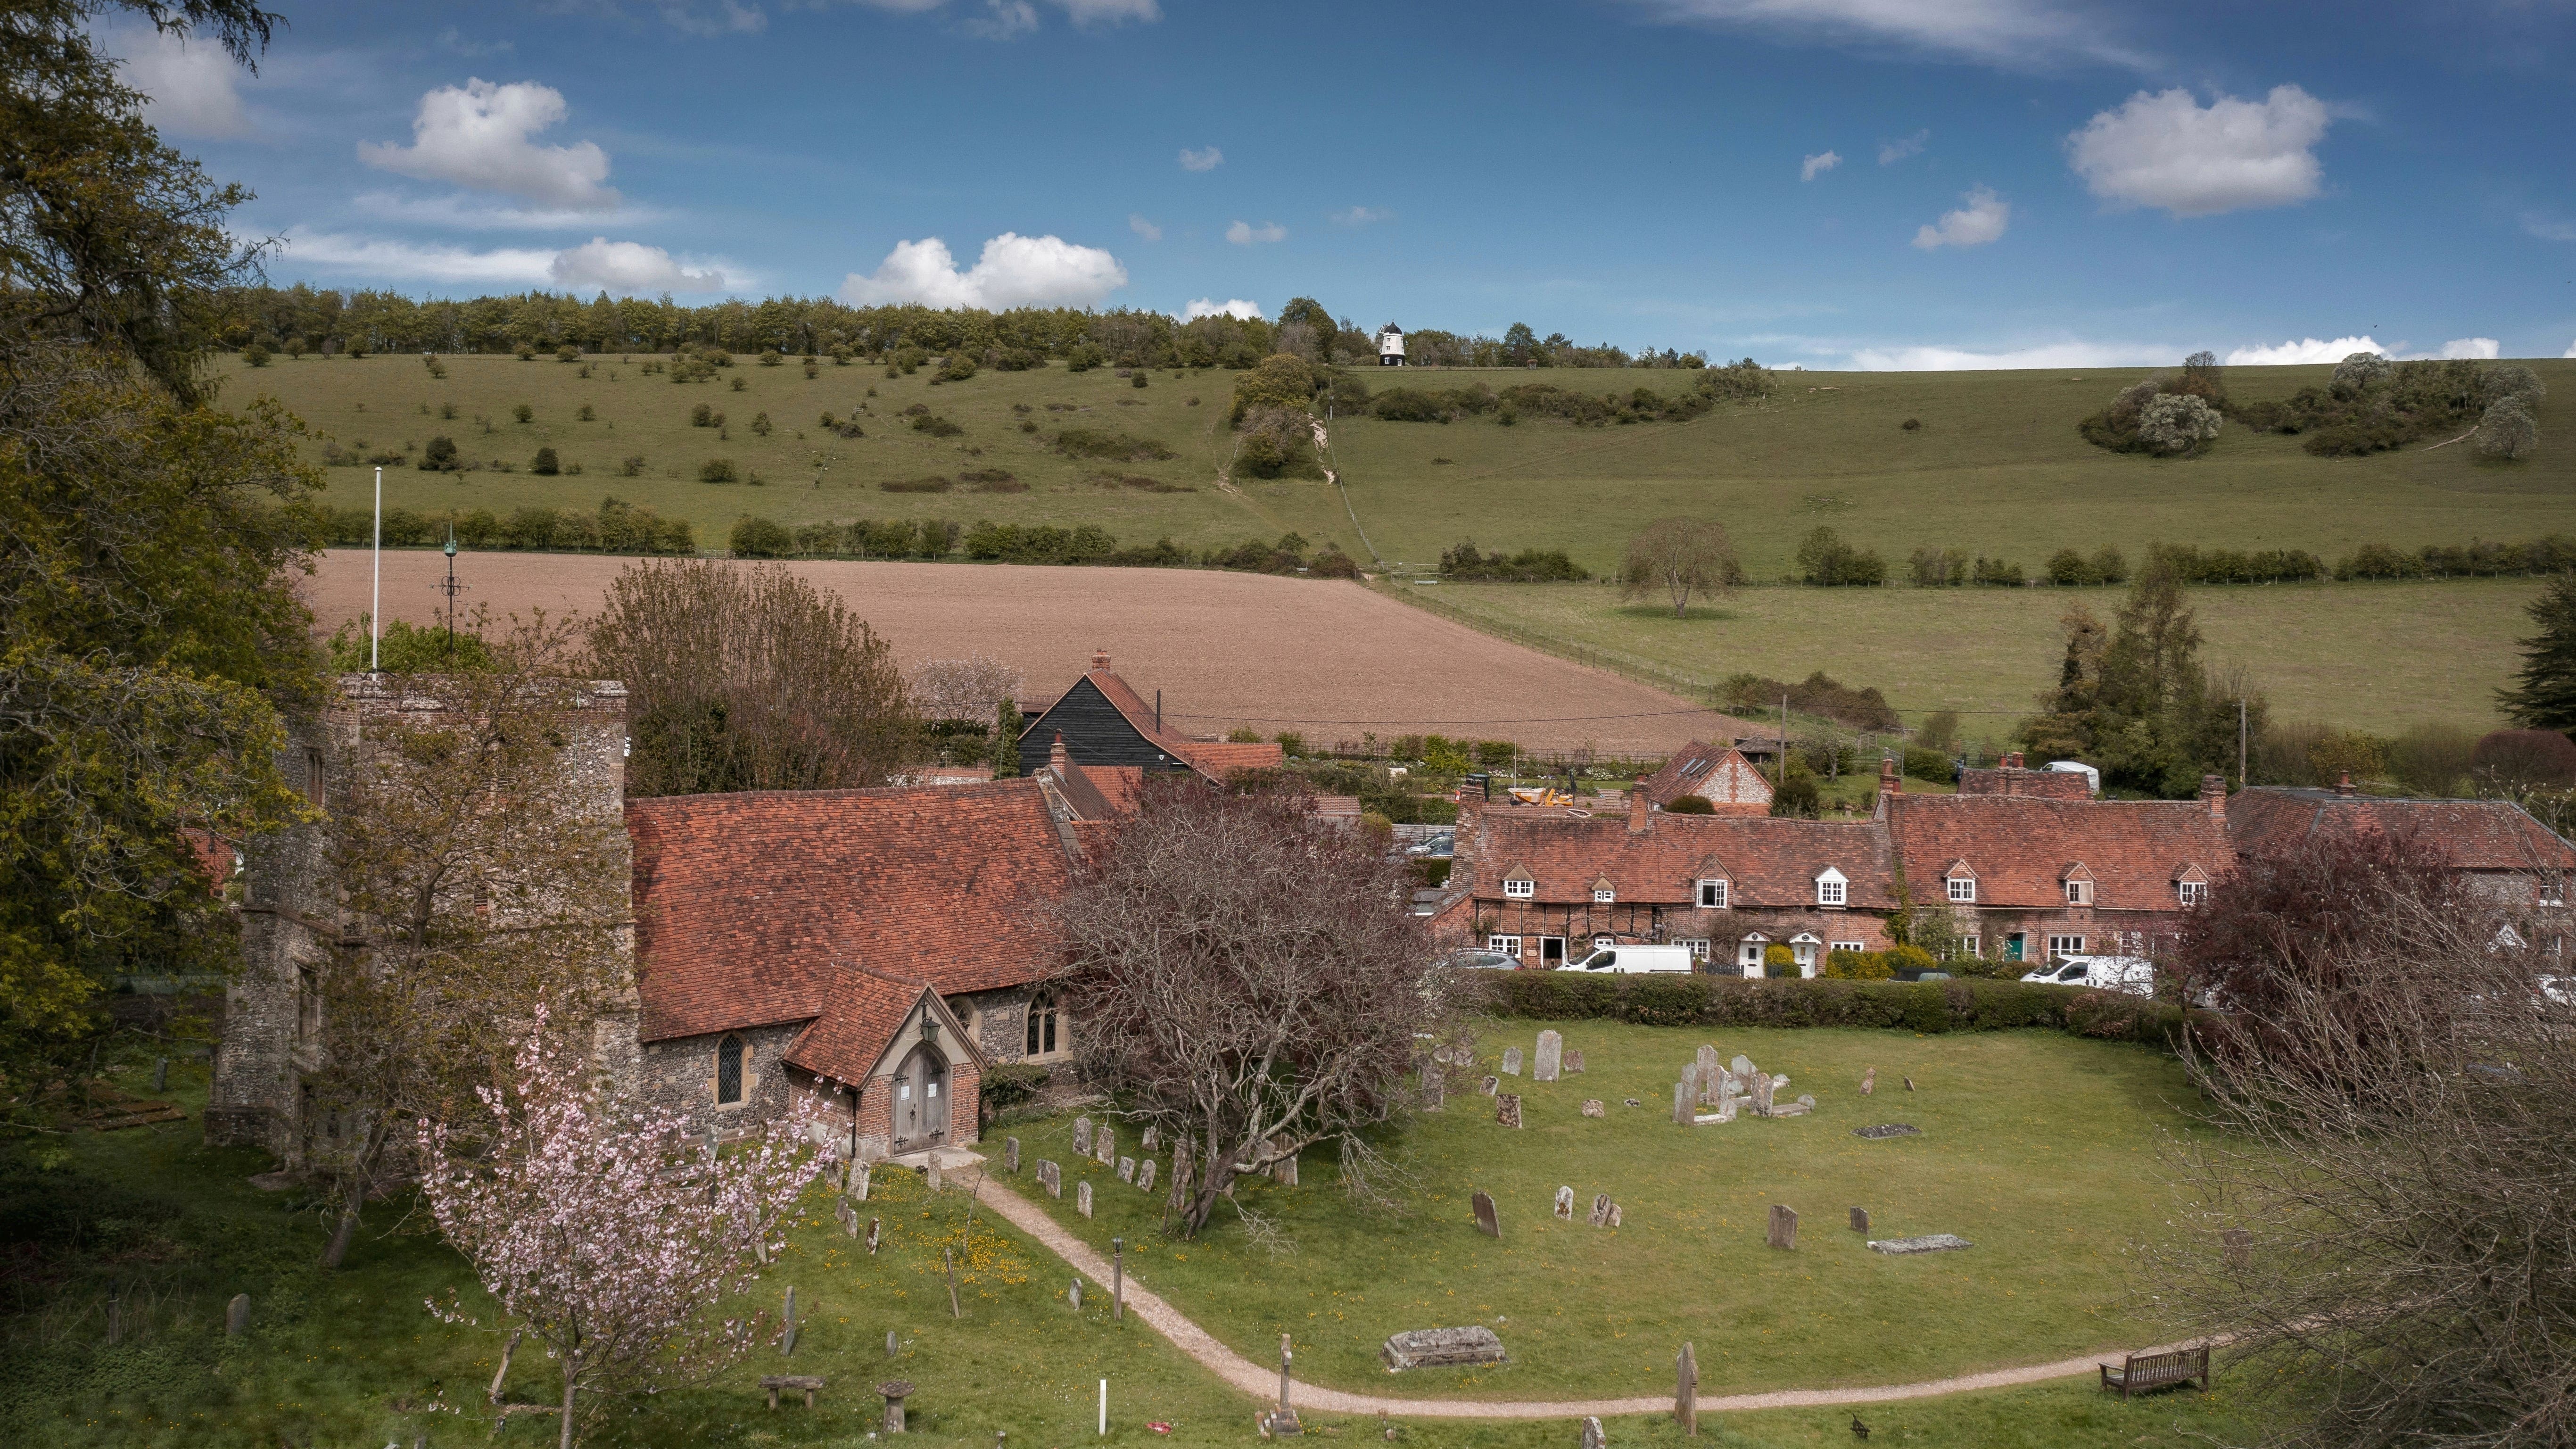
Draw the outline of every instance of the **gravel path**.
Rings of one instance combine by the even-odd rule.
[[[2093,1374],[2103,1358],[2156,1349],[2124,1350],[1910,1384],[1700,1396],[1699,1410],[1718,1411],[1842,1406],[1895,1401],[2030,1384]],[[1395,1398],[1341,1391],[1295,1382],[1292,1398],[1297,1408],[1336,1413],[1452,1418],[1543,1419],[1669,1413],[1675,1405],[1671,1396],[1562,1401],[1483,1401]],[[1266,1402],[1277,1393],[1277,1369],[1245,1359],[1143,1285],[1131,1270],[1124,1281],[1127,1309],[1235,1388]],[[1106,1285],[1111,1274],[1108,1260],[1065,1230],[1047,1213],[986,1174],[981,1193],[998,1213],[1089,1278]]]

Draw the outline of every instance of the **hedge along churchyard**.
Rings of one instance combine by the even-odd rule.
[[[1587,975],[1568,971],[1516,971],[1497,974],[1486,986],[1485,1008],[1497,1017],[1546,1020],[1597,1019],[1664,1027],[1692,1026],[1781,1029],[1866,1028],[1925,1034],[2029,1029],[2054,1030],[2094,1039],[2168,1045],[2178,1040],[2184,1012],[2172,1004],[2073,987],[1978,979],[1913,982],[1743,978],[1706,974]]]

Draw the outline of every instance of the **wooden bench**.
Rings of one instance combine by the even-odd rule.
[[[816,1396],[825,1386],[825,1380],[818,1376],[781,1375],[763,1377],[758,1381],[767,1394],[768,1409],[774,1411],[779,1407],[782,1390],[803,1392],[806,1406],[810,1410],[815,1407]]]
[[[2134,1393],[2191,1382],[2204,1393],[2208,1390],[2210,1349],[2204,1345],[2199,1347],[2127,1356],[2118,1368],[2106,1363],[2100,1365],[2101,1388],[2118,1388],[2124,1400]]]

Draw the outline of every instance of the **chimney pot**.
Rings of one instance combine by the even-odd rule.
[[[1061,733],[1054,734],[1050,750],[1049,767],[1060,782],[1067,777],[1069,770],[1069,755]]]
[[[2212,819],[2224,822],[2227,791],[2225,777],[2218,774],[2204,774],[2199,793],[2201,800]]]
[[[2349,771],[2341,772],[2335,791],[2338,796],[2349,797],[2356,795],[2357,791],[2352,776]]]
[[[1892,757],[1883,757],[1881,762],[1880,779],[1880,793],[1891,795],[1902,793],[1901,775],[1896,762]]]
[[[1642,781],[1628,790],[1628,828],[1633,833],[1643,833],[1651,828],[1650,814],[1651,806]]]

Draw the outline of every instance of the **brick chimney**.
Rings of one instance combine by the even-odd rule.
[[[2004,754],[1999,764],[2002,768],[2018,770],[2025,768],[2024,757],[2023,753],[2016,751]]]
[[[1891,757],[1882,757],[1879,779],[1879,790],[1882,795],[1896,795],[1902,793],[1901,777],[1896,760]]]
[[[1629,789],[1627,798],[1628,814],[1628,828],[1631,833],[1644,833],[1651,828],[1650,814],[1651,805],[1642,781]]]
[[[1069,755],[1061,733],[1054,734],[1050,750],[1049,767],[1056,779],[1061,782],[1069,776]]]
[[[2338,797],[2353,797],[2358,793],[2350,771],[2341,772],[2338,782],[2335,787],[2335,792]]]
[[[1105,650],[1095,649],[1091,657],[1090,666],[1093,671],[1106,671],[1110,665],[1110,656]]]
[[[2225,778],[2217,774],[2204,774],[2199,793],[2199,799],[2213,821],[2224,823],[2227,792]]]

